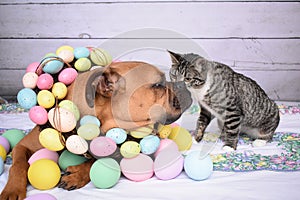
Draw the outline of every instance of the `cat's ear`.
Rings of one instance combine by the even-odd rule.
[[[173,64],[179,64],[180,62],[179,61],[182,56],[181,55],[168,50],[167,50],[170,55],[171,59]]]

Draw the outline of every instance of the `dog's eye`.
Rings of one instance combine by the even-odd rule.
[[[162,83],[156,83],[152,85],[152,88],[158,89],[163,88],[165,88],[165,85]]]

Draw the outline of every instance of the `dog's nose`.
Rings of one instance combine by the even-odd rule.
[[[182,81],[178,82],[175,82],[174,85],[174,89],[183,90],[181,89],[186,89],[185,83]]]

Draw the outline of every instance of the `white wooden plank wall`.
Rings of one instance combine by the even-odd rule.
[[[199,1],[161,0],[157,1],[135,0],[100,1],[66,0],[0,0],[0,96],[10,99],[15,99],[16,94],[22,87],[21,79],[28,64],[39,60],[48,52],[54,52],[57,47],[67,44],[75,47],[82,46],[97,46],[105,48],[115,57],[127,51],[124,58],[145,60],[162,66],[162,70],[166,71],[169,59],[167,54],[156,55],[157,52],[152,55],[156,48],[160,51],[168,49],[183,53],[188,52],[200,53],[211,59],[228,64],[236,70],[253,78],[263,87],[270,97],[276,100],[300,101],[300,3],[296,1],[221,1],[213,0]],[[139,53],[135,51],[130,53],[131,49],[140,49]]]

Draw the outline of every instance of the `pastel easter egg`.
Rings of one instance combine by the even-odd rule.
[[[203,158],[201,158],[199,157],[201,153],[200,151],[193,151],[186,156],[184,162],[184,169],[186,173],[191,179],[199,181],[204,180],[210,177],[213,172],[213,163],[209,155]]]
[[[1,156],[0,159],[0,175],[3,173],[4,169],[4,162]]]
[[[45,73],[54,74],[58,73],[63,68],[64,64],[65,63],[61,61],[61,60],[56,57],[52,58],[54,57],[50,57],[46,59],[43,61],[44,67],[43,65],[43,70]]]
[[[113,128],[109,130],[106,133],[106,137],[108,137],[112,139],[117,143],[115,144],[120,144],[124,142],[125,141],[127,137],[127,133],[124,129],[118,128]]]
[[[147,155],[154,153],[158,148],[160,144],[160,140],[158,136],[150,135],[145,137],[140,141],[141,151],[141,152]]]
[[[45,124],[48,120],[48,113],[46,109],[44,107],[40,106],[36,106],[32,107],[29,111],[29,117],[31,120],[33,122],[39,125],[41,125]]]
[[[39,194],[34,194],[29,196],[24,199],[26,200],[57,200],[56,197],[48,193],[37,193]]]
[[[91,67],[91,61],[87,58],[80,58],[75,62],[74,66],[78,71],[83,72],[89,70]]]
[[[100,129],[97,125],[93,124],[85,124],[81,126],[80,126],[77,131],[78,135],[87,140],[91,140],[97,137],[100,133]]]
[[[67,150],[64,150],[60,156],[58,160],[59,165],[62,170],[64,171],[70,166],[74,166],[79,165],[87,161],[87,160],[88,159],[83,156],[77,155],[72,153]]]
[[[157,156],[154,161],[154,170],[156,177],[162,180],[168,180],[172,179],[176,177],[181,173],[183,169],[184,159],[180,152],[171,150],[163,150],[165,151],[161,151]]]
[[[39,62],[34,62],[30,64],[29,64],[26,69],[26,72],[34,72],[35,73],[40,64]]]
[[[86,58],[89,57],[90,53],[89,49],[85,47],[77,47],[79,48],[75,48],[74,51],[74,55],[76,59],[82,58]]]
[[[76,119],[76,121],[78,121],[80,117],[80,112],[77,106],[76,105],[76,104],[69,100],[64,100],[59,103],[59,107],[63,108],[67,110],[68,110],[73,113]]]
[[[119,165],[118,162],[111,158],[101,158],[96,161],[92,166],[90,170],[90,178],[92,183],[98,188],[105,189],[110,188],[117,184],[120,178],[121,174],[121,170]]]
[[[73,51],[68,50],[64,49],[65,50],[61,50],[57,56],[64,60],[64,62],[69,63],[73,61],[74,57]]]
[[[34,89],[37,85],[38,75],[34,72],[28,72],[23,76],[22,81],[23,85],[25,88],[29,88]]]
[[[29,109],[34,106],[36,105],[37,101],[37,96],[35,92],[32,89],[28,88],[23,88],[18,92],[17,97],[18,102],[22,108],[23,107],[25,109]]]
[[[10,145],[10,148],[13,149],[19,141],[20,141],[25,137],[25,133],[21,130],[17,129],[11,129],[6,131],[1,135],[7,139]]]
[[[141,149],[140,144],[134,141],[127,141],[123,143],[120,148],[121,155],[126,158],[131,158],[135,157],[140,153]]]
[[[172,129],[171,125],[159,125],[158,132],[160,138],[165,139],[163,138],[168,138],[168,137],[170,134],[172,130]]]
[[[0,145],[2,145],[5,149],[8,154],[10,151],[10,144],[8,140],[6,138],[1,135],[0,136]]]
[[[50,91],[46,90],[42,90],[38,93],[37,97],[37,101],[39,105],[47,109],[53,107],[55,103],[55,98],[54,96]]]
[[[77,121],[73,113],[63,108],[52,108],[48,113],[48,118],[51,125],[57,130],[61,132],[69,132],[73,130],[76,126],[76,123]]]
[[[50,74],[46,73],[44,74],[42,74],[38,77],[37,82],[37,87],[42,90],[47,90],[52,88],[54,82],[53,78]]]
[[[7,153],[5,148],[1,145],[0,146],[0,159],[1,157],[3,161],[5,161],[7,156]]]
[[[66,50],[73,52],[74,50],[75,49],[71,46],[67,45],[62,45],[64,46],[61,46],[57,49],[55,53],[56,53],[56,55],[60,54],[61,51]]]
[[[83,116],[80,120],[80,124],[81,126],[85,124],[94,124],[98,126],[99,128],[101,124],[98,118],[94,116],[90,115],[87,115]]]
[[[154,173],[153,166],[153,160],[148,156],[143,154],[139,154],[139,155],[133,158],[123,158],[120,163],[121,170],[124,176],[130,180],[138,182],[147,180],[148,179],[152,177]]]
[[[172,128],[172,130],[168,138],[173,140],[178,145],[179,151],[185,151],[190,149],[192,145],[192,137],[190,133],[184,128],[179,126],[175,126],[177,127]]]
[[[87,152],[88,150],[88,144],[86,140],[85,140],[81,137],[77,135],[71,135],[71,136],[67,138],[66,143],[66,148],[71,152],[75,154],[83,154]]]
[[[112,58],[110,54],[106,51],[100,48],[92,48],[91,52],[90,53],[90,57],[93,63],[95,63],[97,65],[102,66],[106,66],[110,64],[111,64],[112,60]]]
[[[131,135],[136,138],[142,138],[151,134],[152,134],[154,127],[153,129],[153,125],[148,125],[150,126],[141,127],[131,131],[130,132]]]
[[[90,150],[92,154],[99,157],[103,157],[108,156],[112,154],[116,151],[117,147],[116,143],[110,138],[101,136],[93,139],[90,144]]]
[[[166,149],[168,149],[172,151],[179,151],[177,144],[172,140],[170,139],[165,138],[167,139],[162,139],[160,142],[160,144],[154,155],[155,157],[162,151]]]
[[[62,150],[65,146],[65,140],[62,134],[60,133],[56,130],[52,128],[47,128],[43,130],[42,130],[39,135],[39,140],[42,146],[52,151],[58,151]]]
[[[41,159],[31,164],[28,170],[28,179],[31,185],[35,188],[41,190],[47,190],[52,188],[55,187],[58,183],[61,177],[61,172],[58,165],[54,161],[46,159]]]
[[[67,93],[67,88],[65,84],[61,82],[57,82],[53,85],[52,90],[52,92],[55,97],[59,99],[62,99],[66,97]]]
[[[53,151],[50,150],[46,148],[43,148],[37,151],[29,158],[28,162],[30,165],[34,162],[41,159],[47,159],[52,160],[57,163],[58,161],[59,156],[57,152]]]
[[[59,73],[58,80],[66,85],[70,85],[76,78],[78,74],[76,70],[73,68],[66,68],[64,69]]]

